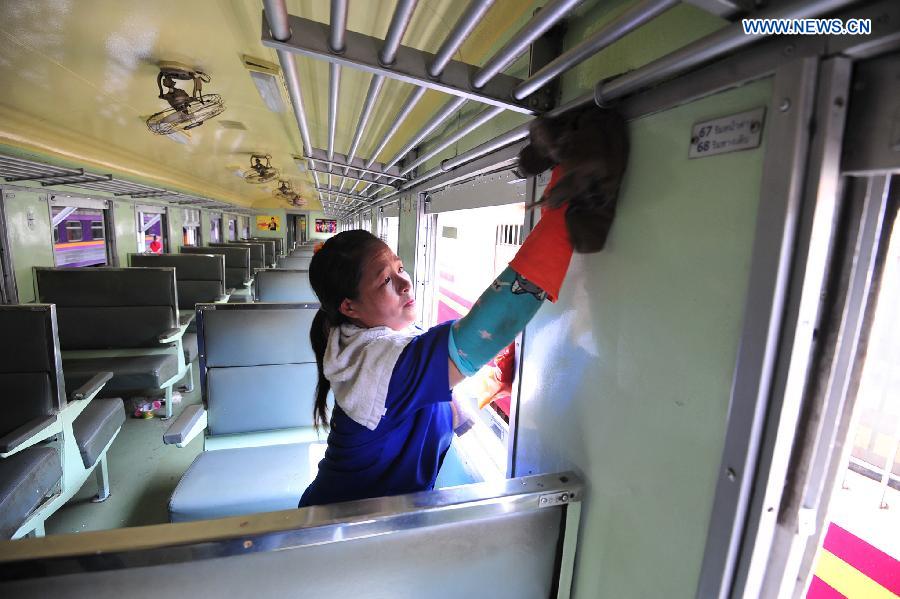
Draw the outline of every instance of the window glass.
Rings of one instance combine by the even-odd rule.
[[[235,219],[228,219],[228,241],[237,241],[238,237],[237,236],[238,231],[237,222]]]
[[[138,212],[141,230],[141,234],[139,235],[138,252],[149,252],[159,254],[168,252],[168,246],[165,234],[165,214]]]
[[[54,258],[56,266],[75,267],[97,266],[107,264],[106,244],[103,233],[104,229],[104,215],[102,210],[67,206],[53,206],[51,211],[52,219]]]
[[[217,243],[222,241],[221,237],[222,221],[222,217],[211,217],[210,221],[211,225],[211,241]]]
[[[433,305],[434,324],[457,319],[467,314],[480,295],[507,266],[521,243],[525,209],[524,203],[512,204],[438,213],[434,231],[436,236]],[[481,431],[490,430],[493,438],[505,442],[507,436],[515,358],[514,345],[511,345],[477,373],[456,387],[453,394],[482,424]],[[499,464],[505,463],[505,453],[500,445],[487,453]],[[472,436],[484,440],[485,436],[479,433]]]
[[[391,249],[394,253],[398,253],[399,225],[399,217],[382,217],[381,238]]]
[[[200,245],[200,215],[199,210],[184,209],[183,215],[182,246],[196,246]]]

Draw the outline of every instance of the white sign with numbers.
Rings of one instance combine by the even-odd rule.
[[[694,124],[691,133],[689,158],[702,158],[708,156],[749,149],[759,147],[765,114],[765,106],[749,111]]]

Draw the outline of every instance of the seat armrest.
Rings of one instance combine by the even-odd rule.
[[[179,323],[181,327],[185,327],[189,325],[194,319],[196,314],[195,311],[191,311],[188,313],[183,313],[179,315]]]
[[[229,300],[230,294],[222,294],[224,295],[220,295],[216,298],[215,303],[225,303]]]
[[[182,336],[185,331],[186,327],[179,327],[170,329],[159,335],[158,340],[161,344],[170,343],[178,340]]]
[[[88,399],[92,399],[113,376],[113,372],[100,372],[96,374],[83,385],[72,393],[71,397],[73,401]]]
[[[56,415],[49,415],[35,418],[0,438],[0,457],[5,458],[61,432],[61,427]]]
[[[163,438],[164,444],[170,445],[174,444],[180,447],[184,447],[207,427],[207,411],[200,405],[192,405],[186,407],[183,411],[167,430],[164,434]]]

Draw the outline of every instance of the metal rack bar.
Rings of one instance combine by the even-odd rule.
[[[414,12],[415,1],[410,7],[409,3],[400,2],[396,7],[380,55],[382,60],[386,60],[391,63],[396,59],[396,54],[402,42],[402,38]],[[347,158],[349,163],[354,158],[363,134],[370,118],[375,103],[383,87],[385,76],[378,74],[374,74],[371,79],[364,106],[359,119],[354,137]],[[340,181],[339,189],[342,190],[346,181],[346,177]],[[344,175],[347,175],[348,169],[344,168]]]
[[[518,100],[523,100],[554,79],[576,66],[644,24],[652,20],[670,8],[678,4],[680,0],[645,0],[627,9],[612,21],[604,25],[601,29],[536,72],[513,90],[513,97]]]
[[[302,94],[302,90],[292,54],[288,51],[280,50],[277,52],[294,113],[300,132],[303,145],[307,156],[311,155],[312,147]],[[285,0],[263,0],[264,8],[263,28],[265,36],[271,33],[272,38],[279,40],[291,39],[291,32]],[[313,173],[317,185],[319,184],[318,173]]]
[[[79,168],[80,169],[64,169],[71,172],[65,173],[41,174],[6,177],[4,178],[6,182],[11,182],[38,181],[45,179],[49,179],[56,178],[67,175],[76,176],[84,176],[85,174],[83,169]]]
[[[402,38],[410,22],[416,7],[418,0],[398,0],[387,35],[381,50],[378,55],[379,61],[384,65],[393,65],[396,60],[398,51],[402,42]]]
[[[93,175],[88,174],[78,177],[71,177],[65,178],[61,177],[57,177],[55,181],[41,181],[41,185],[45,187],[60,185],[74,185],[80,183],[84,183],[104,181],[108,181],[112,179],[112,175]]]
[[[407,175],[417,167],[434,157],[447,148],[503,112],[503,108],[493,107],[481,112],[477,115],[465,125],[458,129],[450,135],[442,140],[434,147],[401,170],[401,175]]]
[[[386,168],[394,167],[401,159],[424,140],[431,133],[453,115],[466,102],[465,98],[456,97],[452,99],[425,124],[416,135],[401,148],[390,162],[386,164]],[[368,184],[362,191],[363,195],[370,188],[372,184]]]
[[[371,199],[364,196],[362,196],[339,191],[335,189],[326,187],[317,187],[316,189],[321,192],[351,199],[356,201],[361,204],[367,204]]]
[[[484,87],[495,78],[528,48],[530,44],[559,21],[570,11],[580,4],[585,0],[551,0],[518,32],[480,69],[473,76],[471,81],[473,88],[480,89]]]
[[[427,70],[429,75],[436,78],[441,76],[444,69],[454,55],[496,0],[472,0],[466,10],[461,16],[435,55],[434,59],[429,65]]]
[[[525,104],[512,99],[511,92],[522,80],[503,74],[497,74],[481,88],[472,87],[471,80],[476,70],[475,66],[452,60],[447,63],[439,80],[430,76],[427,67],[434,57],[428,52],[405,46],[399,46],[394,62],[389,65],[382,64],[377,56],[383,40],[347,30],[345,51],[341,54],[332,53],[328,44],[328,25],[289,14],[290,29],[294,35],[278,40],[264,25],[262,33],[262,44],[268,47],[354,68],[430,89],[527,114],[533,114],[533,110]]]
[[[363,176],[354,176],[347,174],[349,175],[342,175],[342,177],[352,181],[367,183],[373,183],[383,187],[394,188],[395,186],[388,183],[376,181],[375,176],[369,175],[367,178],[364,173]],[[310,168],[309,170],[327,174],[327,171]],[[350,170],[354,167],[347,167],[347,170]],[[339,186],[338,191],[344,191]]]
[[[745,35],[740,22],[725,27],[678,50],[670,53],[646,65],[608,81],[601,81],[595,86],[594,95],[596,103],[601,106],[608,104],[612,101],[694,69],[725,54],[760,41],[762,36]],[[757,16],[761,18],[775,19],[784,18],[791,19],[814,18],[854,3],[855,0],[814,0],[810,2],[801,1]]]

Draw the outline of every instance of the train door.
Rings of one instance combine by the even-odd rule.
[[[296,226],[298,237],[299,243],[306,243],[308,240],[308,218],[306,214],[296,216],[297,221]]]
[[[165,206],[139,205],[135,207],[138,232],[137,239],[137,249],[139,253],[150,252],[159,254],[168,252],[170,247],[169,243],[166,210]]]
[[[18,296],[9,248],[5,211],[5,201],[4,194],[0,191],[0,304],[13,304],[18,302]]]
[[[198,246],[202,245],[202,241],[200,221],[200,211],[196,209],[183,209],[183,216],[182,239],[182,246]]]
[[[115,251],[107,241],[111,228],[109,204],[107,200],[84,198],[74,198],[53,195],[49,199],[54,264],[58,267],[78,267],[101,266],[114,264],[110,253]]]

